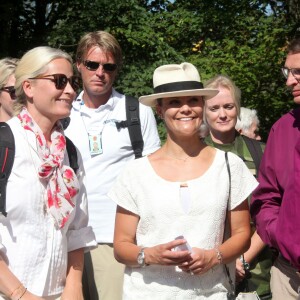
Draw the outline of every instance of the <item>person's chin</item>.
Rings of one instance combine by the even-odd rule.
[[[230,126],[219,126],[218,130],[223,133],[225,133],[229,132],[233,130]]]
[[[295,97],[294,96],[294,101],[296,104],[300,105],[300,95]]]
[[[71,110],[71,108],[67,107],[63,108],[61,108],[57,111],[57,115],[59,119],[63,119],[64,118],[69,117]]]

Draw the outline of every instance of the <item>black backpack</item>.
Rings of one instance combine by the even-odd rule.
[[[132,146],[135,156],[136,159],[142,157],[142,153],[144,145],[144,143],[141,130],[141,125],[139,115],[139,103],[137,99],[131,96],[126,96],[125,104],[126,108],[126,116],[127,120],[125,121],[116,122],[117,129],[124,128],[128,127],[129,134]]]
[[[15,154],[15,146],[14,137],[11,129],[8,124],[4,122],[0,122],[0,213],[7,217],[6,206],[6,188],[7,184],[13,165]],[[75,145],[74,145],[70,139],[66,137],[66,151],[67,149],[70,165],[70,166],[74,171],[76,173],[79,167],[78,164],[78,159]]]
[[[242,137],[253,159],[256,169],[256,176],[258,176],[260,163],[263,155],[263,153],[260,142],[254,139],[248,137],[244,135],[242,135]]]

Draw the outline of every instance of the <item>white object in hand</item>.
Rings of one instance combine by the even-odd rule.
[[[184,251],[189,250],[187,251],[192,252],[192,249],[188,242],[187,242],[184,244],[179,245],[174,248],[175,251]],[[185,239],[183,235],[181,235],[177,237],[176,236],[175,240],[181,239]]]

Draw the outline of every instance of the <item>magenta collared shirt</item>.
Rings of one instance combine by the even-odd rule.
[[[258,233],[264,242],[273,247],[279,250],[282,255],[296,268],[300,271],[300,107],[286,114],[275,123],[271,129],[263,156],[258,179],[259,185],[253,193],[251,204],[251,213],[252,217],[255,222]]]

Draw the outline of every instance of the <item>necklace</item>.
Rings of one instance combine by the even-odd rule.
[[[187,155],[184,157],[179,157],[175,155],[171,154],[169,154],[169,151],[174,152],[174,148],[172,149],[169,147],[164,146],[163,149],[163,154],[175,160],[186,162],[190,159],[196,158],[198,157],[200,153],[203,148],[201,147],[197,147],[192,151],[189,150],[191,149],[187,149],[187,154],[186,151],[183,149],[178,150],[179,153]]]
[[[190,158],[192,157],[189,156],[184,157],[186,158],[180,158],[175,156],[169,155],[167,152],[166,155],[171,158],[185,162]]]

